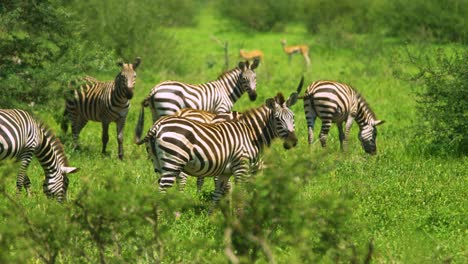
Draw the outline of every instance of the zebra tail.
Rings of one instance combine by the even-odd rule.
[[[144,126],[144,117],[145,105],[145,101],[143,101],[141,107],[141,109],[139,115],[138,120],[135,131],[135,143],[139,145],[143,143],[141,140],[142,135]]]

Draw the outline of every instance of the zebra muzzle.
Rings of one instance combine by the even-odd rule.
[[[254,90],[248,92],[249,98],[251,101],[255,101],[257,97],[257,95],[256,91],[252,91]]]
[[[290,132],[287,137],[284,141],[283,146],[285,149],[289,149],[295,147],[297,145],[298,141],[298,139],[294,132]]]

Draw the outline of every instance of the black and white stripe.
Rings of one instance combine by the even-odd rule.
[[[294,115],[290,107],[297,102],[298,93],[294,93],[286,101],[281,93],[274,98],[267,99],[266,104],[260,107],[246,112],[237,120],[207,124],[176,116],[167,116],[157,121],[150,130],[144,139],[136,143],[139,144],[146,143],[147,149],[152,158],[155,171],[161,174],[159,185],[161,192],[172,185],[181,172],[198,177],[211,177],[218,176],[215,191],[213,198],[215,202],[219,201],[226,187],[229,177],[233,174],[235,182],[242,182],[248,177],[252,164],[258,163],[259,155],[266,146],[270,146],[273,139],[280,137],[284,142],[284,147],[288,149],[295,146],[297,142],[294,125]]]
[[[309,86],[304,96],[299,98],[304,98],[304,109],[307,121],[309,138],[308,139],[309,144],[312,144],[314,137],[313,133],[315,120],[317,116],[323,121],[319,138],[323,147],[326,147],[326,140],[332,123],[336,123],[338,127],[340,143],[342,149],[346,150],[349,132],[352,124],[355,119],[360,129],[359,138],[364,149],[368,153],[375,154],[377,150],[376,143],[377,130],[376,126],[385,122],[378,120],[373,112],[363,97],[351,87],[345,84],[333,81],[316,81]],[[345,131],[343,131],[343,122],[345,122]]]
[[[144,108],[149,106],[152,112],[153,123],[163,116],[171,115],[184,108],[189,108],[217,113],[223,113],[230,112],[235,102],[247,91],[249,97],[253,102],[256,98],[256,74],[253,70],[259,66],[259,61],[257,58],[251,65],[248,61],[239,63],[238,67],[226,72],[215,80],[207,83],[195,85],[174,81],[165,81],[155,86],[147,97],[143,100],[136,130],[136,141],[140,140],[143,132],[144,122]]]
[[[86,83],[78,87],[71,87],[69,96],[66,99],[66,104],[62,126],[62,130],[66,132],[68,125],[68,121],[71,121],[73,137],[76,146],[78,146],[78,140],[80,132],[89,120],[100,122],[102,123],[102,152],[105,153],[107,144],[109,139],[108,135],[109,123],[116,122],[117,127],[118,155],[121,160],[123,157],[123,132],[130,104],[130,100],[133,96],[136,77],[136,69],[142,61],[138,57],[135,63],[129,64],[119,63],[121,70],[114,81],[101,82],[91,77],[86,77],[81,79]]]
[[[236,111],[224,113],[216,114],[211,112],[189,108],[185,108],[176,112],[173,116],[181,117],[204,123],[212,123],[230,121],[238,120],[238,118],[243,115]],[[185,187],[188,175],[183,172],[179,173],[179,189],[182,191]],[[204,184],[204,177],[197,177],[197,192],[201,192],[202,188]],[[261,164],[256,164],[262,162],[261,159],[258,162],[252,165],[254,168],[261,167]],[[217,177],[214,177],[215,184]]]
[[[67,174],[75,172],[79,169],[73,167],[69,167],[67,158],[61,143],[45,125],[37,121],[29,114],[23,110],[11,109],[0,109],[0,160],[11,159],[15,159],[21,163],[19,173],[17,177],[17,191],[20,192],[24,186],[29,195],[30,180],[26,173],[27,168],[31,161],[33,154],[37,157],[44,170],[46,176],[43,186],[44,191],[48,196],[55,195],[60,202],[66,197],[66,193],[68,186],[68,181]]]

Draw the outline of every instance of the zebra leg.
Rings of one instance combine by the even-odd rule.
[[[328,135],[328,133],[332,124],[332,121],[322,121],[322,125],[320,135],[320,140],[322,147],[326,147],[326,143]]]
[[[123,143],[124,133],[123,135],[125,125],[126,117],[122,117],[118,120],[117,121],[117,132],[118,150],[118,156],[121,161],[123,158]]]
[[[340,122],[338,123],[337,124],[337,128],[338,128],[340,144],[341,150],[346,151],[348,147],[344,146],[343,142],[345,139],[345,135],[343,130],[343,126],[341,122]]]
[[[109,128],[109,123],[106,122],[102,122],[102,154],[106,154],[106,149],[109,138],[108,132]]]
[[[159,180],[159,191],[163,193],[165,193],[167,188],[169,188],[173,186],[175,181],[176,181],[176,178],[179,177],[180,171],[166,171],[164,172],[163,172],[160,179]]]
[[[79,148],[79,135],[84,126],[86,125],[88,121],[82,118],[74,118],[72,121],[72,131],[74,144],[74,148],[77,149]]]
[[[204,177],[197,177],[197,193],[201,193],[204,183]],[[216,177],[217,176],[213,177],[216,178]],[[216,185],[216,182],[215,183]]]
[[[176,180],[177,180],[178,185],[180,193],[181,191],[182,193],[185,189],[186,183],[188,176],[186,173],[182,172],[180,172]]]
[[[221,198],[224,194],[226,183],[227,181],[228,183],[229,177],[227,176],[216,176],[215,179],[215,190],[213,196],[213,204],[216,205],[218,204]]]
[[[346,122],[345,126],[344,141],[344,147],[346,151],[348,147],[348,142],[349,134],[351,127],[354,121],[354,116],[350,115],[349,115]]]
[[[31,161],[32,157],[32,152],[26,152],[20,157],[21,161],[21,164],[17,178],[17,184],[16,182],[17,188],[17,194],[21,193],[23,186],[26,190],[28,195],[29,195],[30,180],[28,176],[26,174],[27,167],[28,167]]]
[[[306,119],[308,127],[308,143],[311,144],[313,143],[314,139],[314,131],[313,133],[315,121],[317,117],[317,115],[314,109],[313,110],[312,102],[313,98],[305,98],[304,101],[304,107]]]

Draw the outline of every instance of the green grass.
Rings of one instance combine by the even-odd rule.
[[[272,33],[238,32],[229,22],[204,11],[196,28],[170,28],[180,43],[181,52],[185,55],[187,68],[181,76],[168,70],[151,67],[155,62],[145,60],[145,54],[136,54],[142,57],[142,70],[138,73],[136,90],[125,129],[124,161],[118,161],[115,125],[111,125],[107,157],[101,154],[101,127],[99,123],[89,123],[80,134],[81,151],[71,150],[71,136],[62,134],[51,113],[38,108],[35,113],[48,123],[64,141],[71,165],[82,168],[80,172],[70,176],[68,200],[74,202],[85,187],[89,188],[88,199],[108,197],[109,202],[114,201],[121,203],[108,205],[110,209],[138,206],[145,195],[156,200],[159,196],[156,174],[143,146],[133,144],[133,134],[141,101],[158,82],[169,78],[191,83],[200,83],[215,79],[221,72],[223,65],[223,50],[210,36],[229,42],[230,62],[232,67],[239,62],[238,52],[239,48],[263,50],[266,58],[257,71],[258,100],[250,103],[246,95],[236,104],[234,110],[242,111],[259,105],[279,91],[289,95],[295,89],[302,74],[307,84],[319,79],[337,80],[350,84],[362,93],[378,117],[387,122],[379,128],[377,156],[369,156],[364,153],[357,139],[358,125],[353,125],[348,153],[340,152],[337,128],[332,128],[328,141],[328,147],[325,151],[317,143],[311,146],[307,145],[307,129],[301,101],[294,108],[299,146],[289,151],[283,150],[280,142],[274,143],[266,158],[266,164],[273,167],[279,164],[303,167],[296,176],[297,168],[283,176],[291,178],[301,203],[307,204],[331,198],[343,201],[350,210],[346,222],[353,226],[345,227],[353,232],[347,238],[364,252],[366,243],[372,239],[375,247],[373,258],[376,263],[441,263],[445,261],[464,263],[468,262],[467,243],[467,158],[436,157],[420,154],[418,143],[413,138],[413,132],[418,121],[413,84],[396,78],[393,74],[395,57],[405,48],[397,42],[370,41],[357,35],[339,45],[333,45],[324,37],[308,35],[302,25],[289,25],[284,33]],[[185,194],[174,194],[185,198],[192,207],[182,208],[180,218],[167,216],[161,220],[162,234],[164,245],[164,263],[180,262],[184,263],[225,262],[222,218],[219,213],[209,217],[206,212],[210,204],[209,198],[196,196],[194,179],[189,179]],[[20,205],[32,211],[38,208],[47,213],[54,203],[43,198],[41,194],[43,174],[38,162],[34,161],[28,171],[33,183],[34,197],[20,199]],[[308,70],[299,56],[294,57],[290,66],[280,44],[281,38],[287,38],[289,44],[305,43],[310,45],[312,65]],[[298,249],[290,248],[272,238],[273,252],[278,262],[301,259],[294,254]],[[6,166],[0,169],[9,176],[5,180],[6,193],[15,196],[15,175],[6,172]],[[135,227],[130,223],[121,229],[150,234],[151,227],[145,224]],[[88,254],[97,258],[93,244],[81,241]],[[137,249],[123,245],[123,256],[131,256]],[[26,256],[28,262],[37,262],[38,256],[33,252]],[[0,198],[0,211],[8,209],[8,201]],[[19,254],[20,246],[14,244],[9,248],[14,255]],[[325,255],[319,262],[334,262],[332,257]],[[112,79],[115,74],[105,75],[95,73],[102,79]],[[7,217],[0,221],[0,225],[13,224]],[[269,171],[257,175],[259,179],[270,177]],[[212,183],[207,179],[204,190],[212,190]],[[149,128],[150,113],[146,111],[146,129]],[[69,262],[71,258],[63,254],[58,260]],[[283,204],[284,208],[296,208],[295,204]],[[272,233],[278,235],[289,230],[280,229]],[[140,263],[150,262],[149,258],[138,258]],[[112,261],[111,247],[105,252]],[[82,230],[81,236],[86,237],[87,233]],[[114,212],[118,218],[121,212]],[[321,122],[316,127],[316,135]]]

